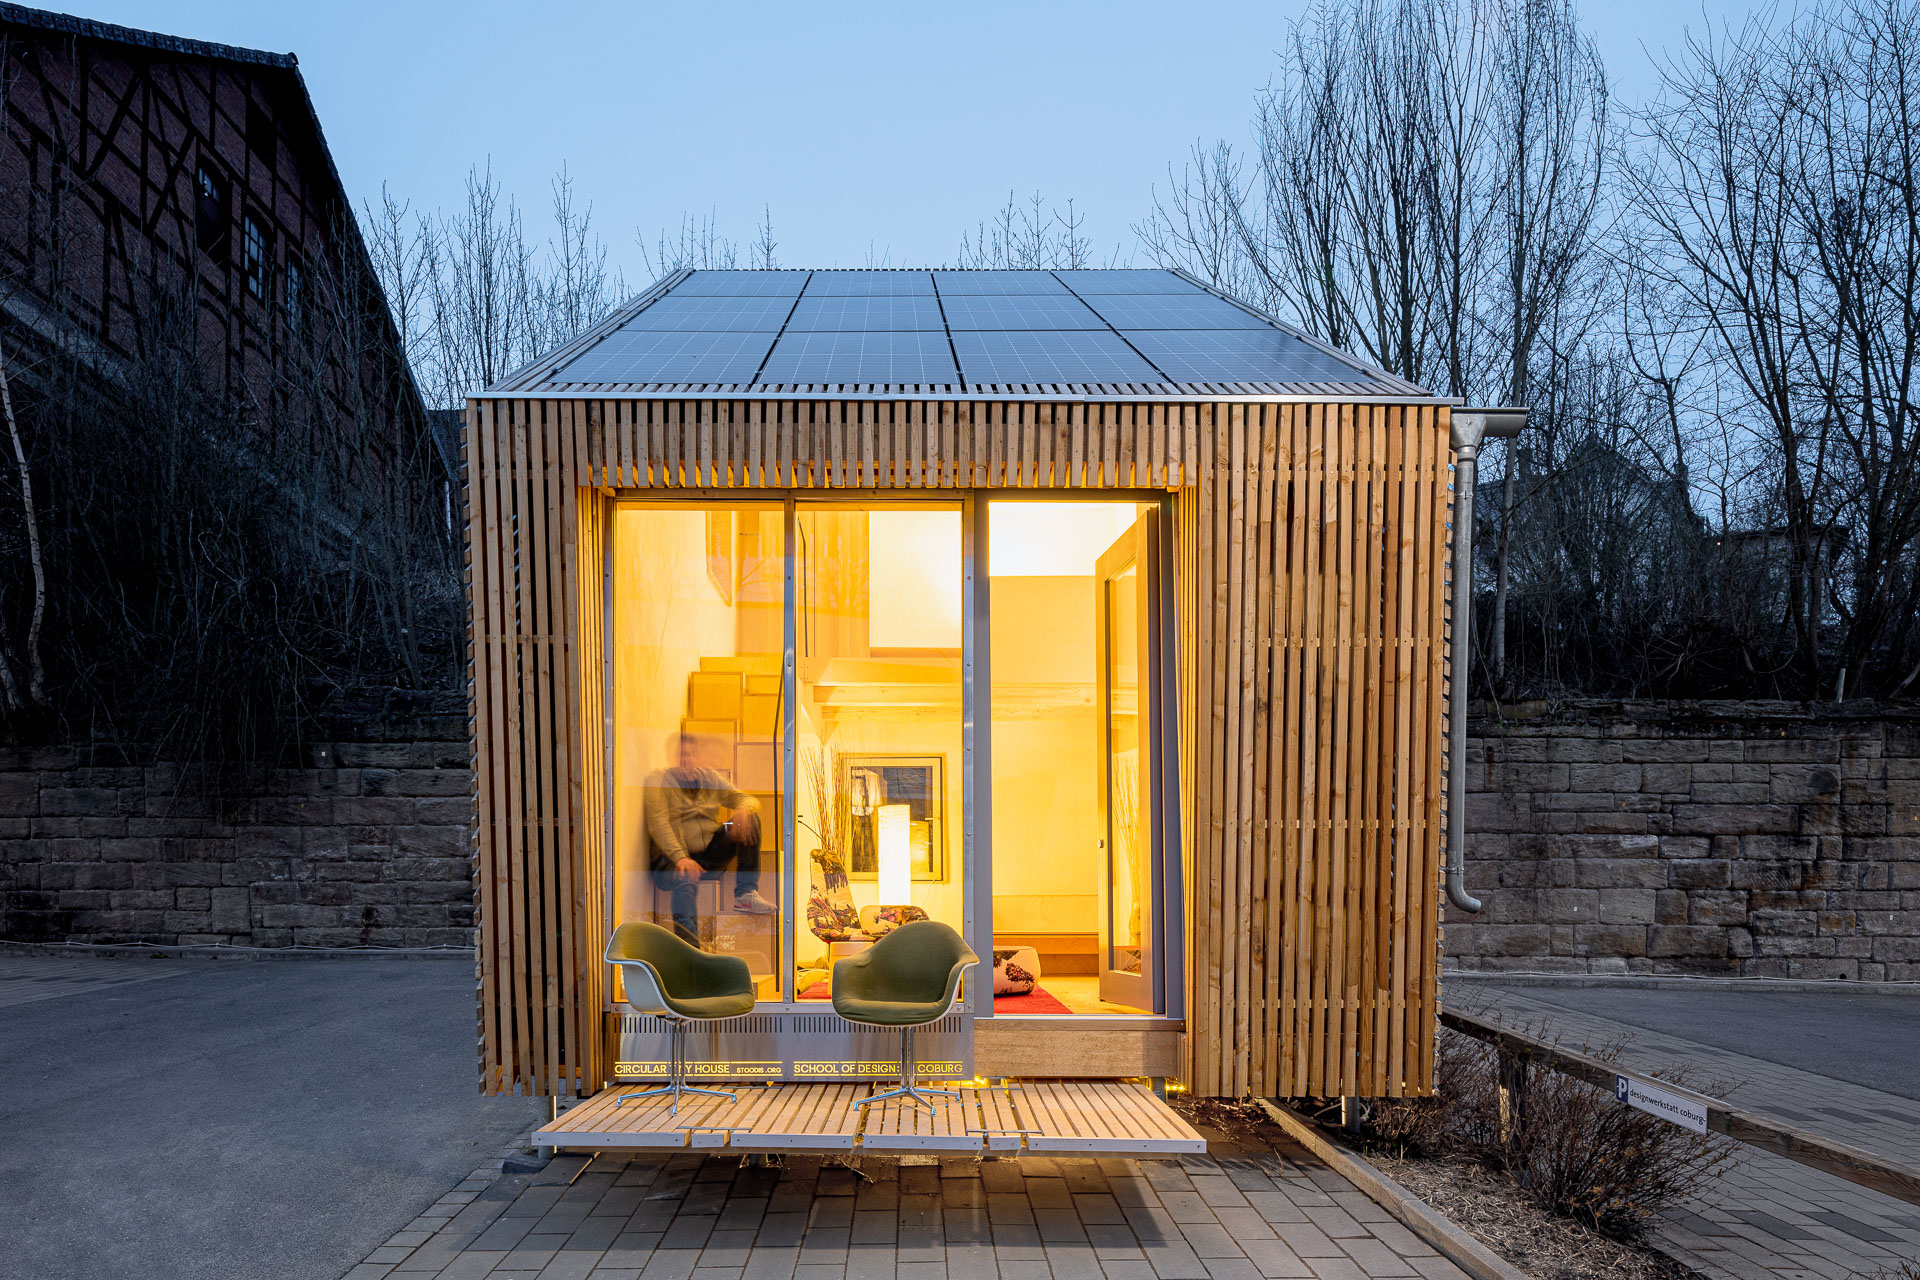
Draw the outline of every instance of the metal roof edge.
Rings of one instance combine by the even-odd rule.
[[[468,395],[468,404],[486,400],[665,401],[743,401],[762,400],[840,403],[851,401],[982,403],[1159,403],[1340,404],[1461,406],[1463,399],[1388,391],[1378,393],[1346,392],[1249,392],[1101,393],[978,390],[950,393],[913,391],[853,390],[832,393],[817,391],[661,390],[657,391],[487,390]]]

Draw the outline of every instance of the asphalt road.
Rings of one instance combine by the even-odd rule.
[[[1829,991],[1807,992],[1648,989],[1543,985],[1514,989],[1530,1000],[1606,1018],[1920,1101],[1920,996],[1881,994],[1841,987]],[[1494,989],[1464,982],[1459,985],[1469,991]]]
[[[126,965],[165,964],[171,976],[70,991],[0,1009],[0,1278],[38,1280],[150,1277],[156,1280],[335,1280],[524,1130],[536,1115],[532,1100],[478,1095],[472,963],[440,960],[130,961]],[[17,978],[22,966],[76,963],[56,958],[8,964]]]

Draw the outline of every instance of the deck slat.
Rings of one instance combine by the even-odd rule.
[[[978,1151],[983,1147],[980,1131],[978,1090],[961,1090],[956,1099],[936,1099],[936,1110],[930,1113],[924,1106],[894,1099],[869,1105],[861,1141],[863,1148],[879,1150],[950,1151]]]
[[[1028,1081],[1019,1086],[1019,1106],[1031,1131],[1026,1138],[1026,1150],[1115,1154],[1204,1154],[1205,1140],[1144,1086],[1117,1081]]]

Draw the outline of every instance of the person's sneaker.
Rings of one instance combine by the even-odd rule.
[[[734,912],[758,915],[772,914],[777,911],[776,905],[764,897],[756,890],[750,890],[736,895],[733,905]]]

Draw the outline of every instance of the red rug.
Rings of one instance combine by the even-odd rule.
[[[1023,995],[1001,995],[994,998],[995,1015],[1033,1016],[1044,1015],[1069,1015],[1073,1011],[1041,986],[1036,986],[1032,991]],[[799,993],[798,999],[804,1001],[826,1001],[831,999],[829,983],[823,981],[813,984]]]

